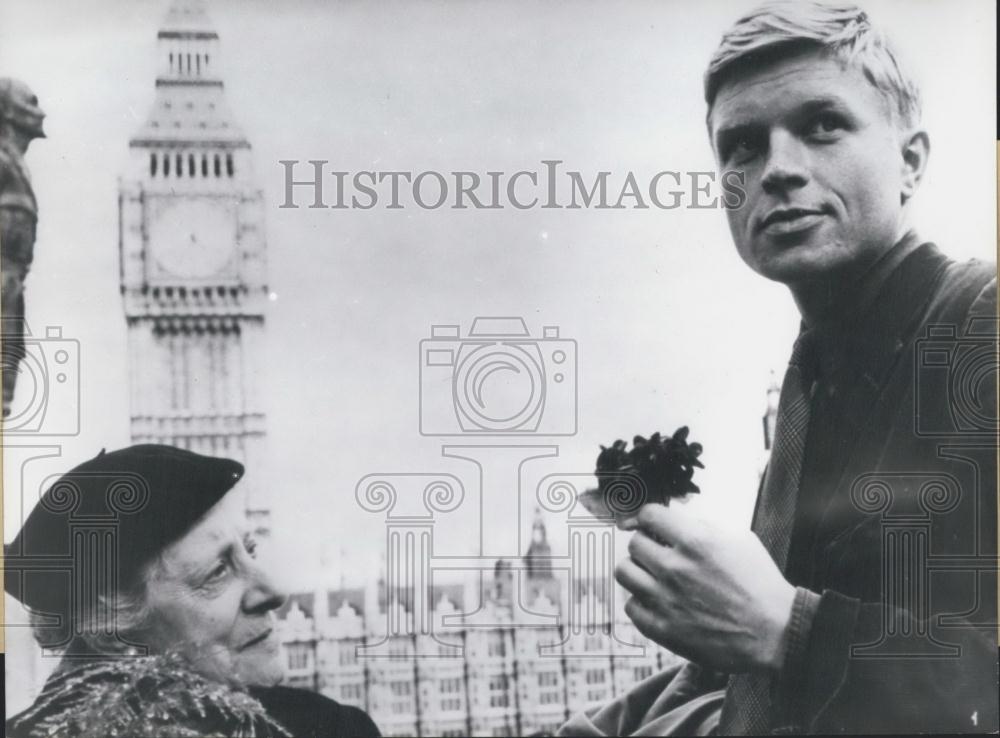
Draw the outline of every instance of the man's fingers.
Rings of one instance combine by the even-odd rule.
[[[647,571],[630,558],[626,558],[619,562],[615,569],[615,577],[619,584],[634,595],[644,599],[652,599],[657,592],[658,584],[655,578]]]
[[[675,554],[672,548],[659,543],[640,530],[635,533],[629,543],[628,550],[631,557],[642,567],[655,577],[662,579],[668,578],[671,573],[671,562]]]
[[[666,645],[665,641],[668,629],[663,617],[648,607],[638,598],[633,596],[626,602],[625,609],[626,614],[642,635],[662,645]]]
[[[638,516],[638,527],[653,538],[671,546],[682,545],[686,542],[699,520],[688,511],[684,509],[683,505],[676,504],[668,506],[657,503],[649,503],[640,508]]]

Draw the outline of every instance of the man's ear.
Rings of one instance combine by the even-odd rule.
[[[919,186],[926,168],[930,150],[929,137],[925,130],[918,129],[906,133],[902,139],[902,160],[903,170],[902,174],[901,203],[905,204],[916,192]]]

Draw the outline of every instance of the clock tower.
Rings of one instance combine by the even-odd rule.
[[[134,443],[166,443],[206,454],[237,458],[248,470],[241,485],[253,527],[266,535],[268,528],[265,415],[260,396],[267,295],[262,193],[253,182],[250,145],[228,110],[219,65],[219,37],[208,22],[202,0],[174,0],[158,35],[158,70],[153,107],[146,121],[129,142],[129,166],[121,181],[119,200],[121,288],[128,330],[131,434]]]

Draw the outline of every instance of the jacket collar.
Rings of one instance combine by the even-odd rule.
[[[878,387],[915,330],[923,312],[922,308],[948,260],[932,243],[921,243],[912,231],[886,253],[847,296],[842,310],[834,318],[819,323],[806,330],[816,350],[816,365],[820,379],[834,381],[846,374],[869,385],[874,389]]]

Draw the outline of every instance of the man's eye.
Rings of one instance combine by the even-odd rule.
[[[822,135],[831,133],[844,128],[844,123],[840,116],[829,113],[817,116],[808,126],[808,135]]]
[[[227,573],[228,569],[228,563],[224,561],[220,561],[218,565],[212,570],[208,576],[207,581],[211,582],[219,579]]]
[[[756,154],[760,147],[759,141],[753,135],[740,135],[731,141],[727,147],[726,160],[731,161],[744,162]]]

